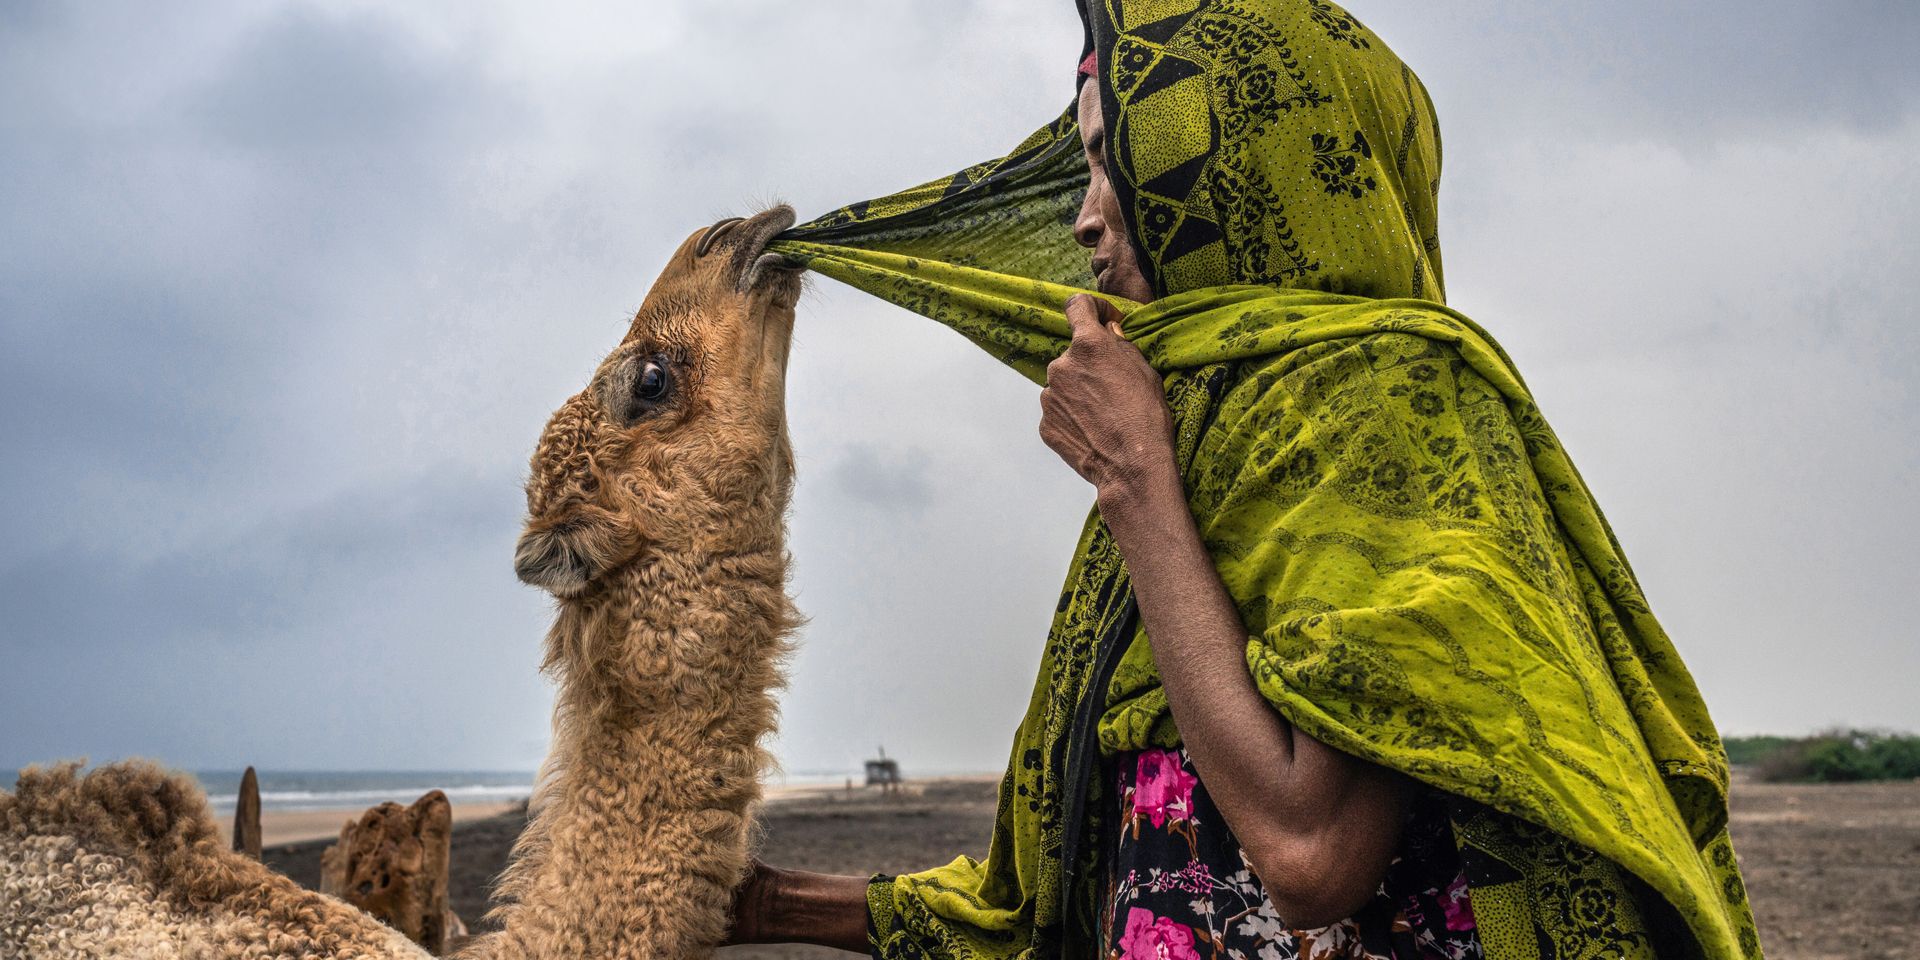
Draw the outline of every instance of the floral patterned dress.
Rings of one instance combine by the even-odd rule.
[[[1149,749],[1118,757],[1119,828],[1103,898],[1107,911],[1105,954],[1111,960],[1478,960],[1482,955],[1466,880],[1441,798],[1424,791],[1413,805],[1398,851],[1374,899],[1351,918],[1315,930],[1289,929],[1277,914],[1238,844],[1200,782],[1184,749]]]

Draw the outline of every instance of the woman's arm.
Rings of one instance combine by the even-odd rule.
[[[1276,712],[1254,686],[1245,658],[1246,629],[1194,527],[1177,473],[1154,476],[1145,471],[1139,479],[1101,489],[1100,508],[1128,565],[1134,591],[1176,725],[1203,783],[1245,851],[1284,922],[1296,928],[1316,928],[1353,915],[1377,889],[1399,841],[1409,791],[1403,778],[1383,768],[1340,753],[1299,732]]]
[[[1078,297],[1067,306],[1074,328],[1073,346],[1049,367],[1048,387],[1043,393],[1042,438],[1097,489],[1100,511],[1128,565],[1133,589],[1177,727],[1204,784],[1246,853],[1282,920],[1297,929],[1323,926],[1350,916],[1364,904],[1382,880],[1400,838],[1410,787],[1400,775],[1329,748],[1296,730],[1267,703],[1252,681],[1245,659],[1247,633],[1192,520],[1174,458],[1171,421],[1158,375],[1111,326],[1120,318],[1104,301]]]
[[[823,874],[777,869],[755,861],[745,882],[736,890],[732,926],[724,945],[783,943],[808,943],[866,954],[869,948],[867,933],[869,913],[866,898],[867,877]]]

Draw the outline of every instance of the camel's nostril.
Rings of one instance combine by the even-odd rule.
[[[797,277],[801,268],[785,255],[778,253],[762,253],[752,264],[740,279],[739,286],[742,291],[751,290],[758,286],[762,279],[772,274],[783,273],[790,277]]]
[[[796,219],[791,207],[781,204],[755,215],[733,232],[730,243],[734,251],[731,264],[739,293],[750,289],[763,273],[769,255],[783,262],[786,258],[765,253],[765,248],[774,238],[791,227]]]
[[[695,247],[695,256],[706,256],[714,243],[735,226],[745,221],[743,217],[731,217],[718,222],[707,229],[698,240]]]

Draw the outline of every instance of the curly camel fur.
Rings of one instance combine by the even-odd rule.
[[[470,941],[458,955],[473,958],[626,958],[700,960],[724,937],[731,891],[746,872],[750,823],[767,757],[760,743],[774,725],[781,663],[798,618],[787,595],[784,526],[794,469],[783,410],[785,371],[800,277],[763,246],[794,219],[783,205],[749,219],[724,221],[688,239],[673,256],[619,344],[588,385],[555,413],[540,440],[527,489],[529,518],[514,559],[520,577],[555,596],[559,614],[547,637],[544,669],[558,679],[554,742],[533,801],[535,813],[496,889],[501,930]],[[76,765],[26,769],[12,794],[0,793],[0,960],[96,957],[185,958],[387,958],[427,956],[397,932],[332,897],[305,890],[220,842],[203,794],[189,779],[137,760],[79,773]]]
[[[14,794],[0,794],[0,959],[63,960],[70,958],[374,958],[425,958],[427,954],[399,933],[334,898],[307,891],[253,859],[231,850],[218,834],[203,793],[191,779],[142,761],[129,761],[78,775],[77,764],[23,770]]]
[[[548,635],[544,668],[559,678],[554,744],[533,801],[536,811],[497,890],[504,928],[462,951],[473,958],[537,957],[700,958],[725,935],[731,892],[747,870],[748,827],[767,759],[760,742],[774,725],[781,662],[798,619],[785,590],[788,561],[783,536],[794,468],[785,423],[785,370],[800,276],[760,251],[794,216],[782,205],[748,220],[723,223],[683,244],[644,302],[622,344],[602,363],[591,384],[554,414],[534,456],[528,489],[529,521],[516,554],[521,579],[550,590],[560,601],[559,617]]]

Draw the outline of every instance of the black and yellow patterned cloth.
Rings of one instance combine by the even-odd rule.
[[[1380,39],[1340,8],[1320,0],[1086,0],[1082,10],[1107,113],[1109,170],[1158,298],[1148,305],[1123,303],[1125,333],[1164,375],[1191,510],[1248,630],[1247,668],[1273,706],[1312,737],[1447,792],[1487,955],[1498,958],[1759,957],[1759,943],[1727,835],[1727,762],[1707,710],[1587,489],[1504,352],[1480,326],[1445,307],[1435,213],[1441,150],[1432,105],[1420,82]],[[1097,514],[1088,519],[1050,632],[1030,706],[1017,731],[988,855],[871,885],[875,954],[900,960],[1084,957],[1097,941],[1091,890],[1098,844],[1073,842],[1104,807],[1074,757],[1178,743],[1145,636],[1131,630],[1125,567]],[[956,330],[1035,381],[1068,341],[1063,303],[1092,279],[1069,229],[1088,180],[1071,109],[1004,157],[883,199],[852,205],[791,231],[774,249]],[[1103,639],[1118,651],[1118,665],[1095,681]],[[1076,742],[1076,712],[1098,719]]]

